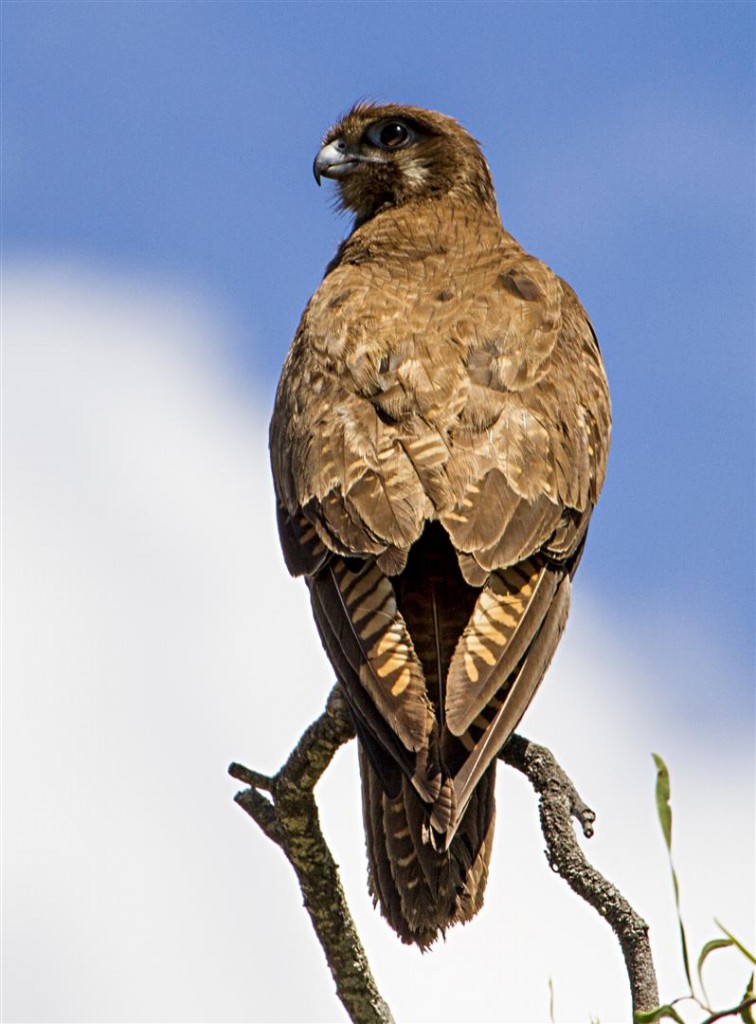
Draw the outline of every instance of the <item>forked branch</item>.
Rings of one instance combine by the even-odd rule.
[[[329,696],[326,710],[306,731],[280,771],[271,778],[234,763],[228,773],[247,786],[234,799],[281,849],[296,872],[306,907],[332,973],[339,998],[354,1024],[393,1024],[392,1014],[378,990],[341,888],[337,867],[323,836],[313,789],[339,747],[355,735],[353,724],[337,685]],[[634,1012],[654,1009],[658,1004],[657,987],[646,926],[619,891],[587,862],[576,840],[571,818],[579,820],[585,837],[592,835],[595,815],[581,800],[574,786],[548,750],[514,734],[502,750],[501,759],[524,773],[540,796],[540,820],[550,866],[566,880],[572,889],[607,919],[621,945],[630,984]]]

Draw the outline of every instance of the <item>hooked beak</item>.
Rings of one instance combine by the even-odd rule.
[[[338,138],[323,146],[316,157],[313,166],[313,172],[317,184],[321,185],[321,177],[337,179],[352,173],[360,163],[360,156],[348,151],[346,142],[342,138]]]

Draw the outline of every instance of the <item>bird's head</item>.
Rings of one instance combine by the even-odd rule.
[[[489,169],[477,143],[458,122],[447,116],[417,107],[359,103],[326,133],[313,167],[317,183],[324,176],[338,181],[341,207],[355,213],[359,225],[387,206],[397,206],[420,199],[450,195],[468,201],[480,203],[496,215],[496,201]]]

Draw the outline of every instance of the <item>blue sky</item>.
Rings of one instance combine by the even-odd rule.
[[[680,873],[696,939],[710,939],[714,913],[746,936],[752,922],[753,677],[754,6],[746,3],[449,3],[2,2],[4,324],[5,736],[8,905],[8,1013],[17,1020],[249,1020],[251,987],[259,1019],[333,1019],[331,983],[283,864],[234,812],[223,767],[233,757],[272,771],[321,706],[330,681],[300,583],[288,580],[276,546],[264,436],[276,379],[297,320],[349,223],[333,213],[329,183],[317,190],[310,169],[322,133],[357,97],[404,101],[454,114],[485,145],[507,229],[573,284],[597,326],[614,396],[615,436],[608,478],[577,580],[571,622],[554,665],[526,720],[526,731],[555,747],[600,811],[594,854],[650,919],[668,998],[681,991],[667,870],[653,817],[651,749],[664,753],[672,767]],[[407,987],[407,951],[395,944],[367,899],[353,749],[329,771],[323,805],[352,904],[400,1020],[462,1020],[457,972],[475,977],[480,1019],[544,1020],[550,972],[556,971],[559,1019],[626,1019],[624,986],[614,945],[543,864],[531,796],[505,776],[488,914],[432,956],[411,961],[417,983]],[[277,970],[294,961],[309,979],[282,1009]],[[248,925],[260,913],[281,927],[262,936]],[[53,778],[56,799],[37,809]]]

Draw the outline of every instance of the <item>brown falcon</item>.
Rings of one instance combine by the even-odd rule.
[[[281,540],[288,569],[307,580],[317,627],[356,723],[371,892],[400,938],[426,948],[448,925],[469,920],[482,905],[493,838],[495,758],[527,708],[555,651],[567,617],[571,583],[604,477],[610,434],[610,402],[598,344],[585,312],[571,287],[526,251],[503,229],[488,167],[475,140],[450,117],[414,107],[358,104],[328,132],[314,164],[315,176],[336,179],[342,205],[356,220],[302,316],[280,379],[270,436]]]

